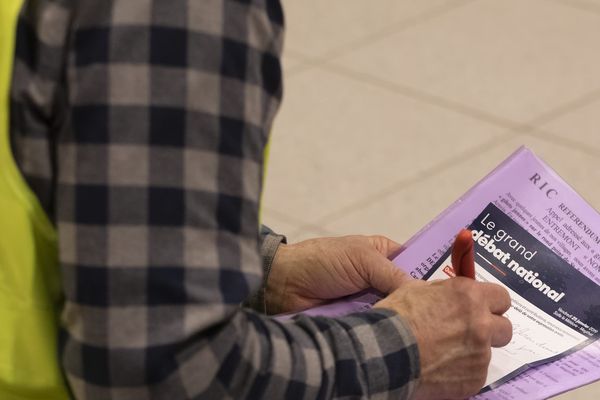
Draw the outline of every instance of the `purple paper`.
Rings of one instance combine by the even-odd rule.
[[[539,240],[571,265],[600,285],[600,215],[548,166],[525,147],[521,147],[493,171],[409,240],[405,245],[405,250],[392,261],[415,278],[420,279],[450,247],[457,232],[469,224],[489,203],[493,203],[531,234],[536,234]],[[477,399],[544,399],[600,379],[600,343],[596,343],[558,360],[531,369],[493,390],[473,397]],[[368,310],[377,299],[373,293],[364,293],[324,306],[305,311],[308,315],[340,316],[353,312]]]
[[[596,282],[600,283],[600,227],[600,215],[548,166],[523,146],[409,241],[406,250],[392,261],[416,278],[421,278],[428,269],[450,246],[454,236],[461,228],[469,224],[488,203],[493,202],[524,228],[533,234],[531,225],[539,227],[535,220],[542,225],[547,240],[546,245],[573,266]],[[543,399],[600,379],[600,346],[596,343],[588,347],[559,360],[531,369],[492,391],[476,396],[475,399]],[[504,204],[509,192],[514,200]],[[434,261],[429,264],[428,259]]]

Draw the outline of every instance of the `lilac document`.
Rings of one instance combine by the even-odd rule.
[[[503,285],[509,293],[512,304],[504,315],[512,322],[513,330],[512,341],[502,348],[492,348],[485,386],[481,393],[497,388],[529,368],[562,358],[595,342],[600,336],[600,287],[592,280],[565,261],[538,239],[546,233],[538,230],[535,235],[528,232],[491,202],[469,226],[474,242],[475,277],[477,281]],[[449,250],[425,275],[424,280],[450,279],[456,275],[451,262],[451,251]]]
[[[403,252],[392,261],[415,278],[420,279],[446,254],[459,230],[467,226],[491,203],[574,268],[600,285],[600,214],[595,210],[546,164],[526,148],[521,147],[494,170],[408,241]],[[531,400],[547,398],[600,379],[600,344],[599,341],[560,359],[530,369],[490,391],[477,395],[474,399],[526,399]],[[365,292],[338,302],[306,311],[308,315],[338,316],[369,309],[378,298],[375,293]]]

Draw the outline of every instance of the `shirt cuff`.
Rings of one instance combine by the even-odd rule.
[[[265,294],[266,286],[275,256],[280,244],[286,244],[288,239],[283,235],[277,234],[267,227],[268,226],[261,225],[260,234],[262,240],[261,245],[260,252],[262,260],[263,272],[263,282],[261,286],[244,304],[244,305],[264,314],[267,313],[266,309]]]

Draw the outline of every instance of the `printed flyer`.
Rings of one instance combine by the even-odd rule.
[[[596,285],[600,284],[600,214],[594,209],[546,164],[525,147],[521,147],[448,208],[405,243],[403,251],[393,260],[394,264],[417,279],[423,279],[433,267],[443,264],[457,233],[463,228],[471,226],[490,203],[546,248],[543,252],[538,251],[531,261],[548,254],[549,250]],[[539,362],[546,362],[525,371],[506,382],[474,397],[478,400],[544,399],[600,379],[600,340],[567,355],[553,360],[541,357]],[[326,305],[305,311],[309,315],[338,316],[369,309],[379,298],[375,293],[365,292]],[[600,304],[590,303],[589,315],[579,315],[580,308],[554,310],[549,314],[552,319],[540,315],[562,329],[564,320],[570,315],[582,320],[592,322],[591,327],[598,330],[597,321]],[[539,280],[544,283],[554,291],[552,295],[558,297],[561,293],[565,293],[554,306],[560,303],[570,301],[571,295],[559,285],[552,286],[553,280]],[[480,266],[488,265],[480,256],[477,261]],[[538,264],[522,264],[528,266],[526,274]],[[485,249],[481,253],[491,262],[497,264],[491,257],[485,255]],[[538,363],[527,361],[523,364],[532,365]],[[554,299],[548,298],[547,303],[551,304]],[[492,273],[484,269],[491,279]],[[559,316],[553,314],[558,310]]]
[[[493,349],[484,391],[498,386],[528,368],[569,354],[594,342],[599,337],[600,321],[600,287],[582,273],[573,268],[495,206],[490,203],[470,226],[475,244],[475,268],[476,280],[498,284],[507,287],[513,305],[504,315],[513,323],[513,338],[507,346]],[[425,280],[445,279],[456,276],[450,262],[451,254],[450,249],[424,276]]]

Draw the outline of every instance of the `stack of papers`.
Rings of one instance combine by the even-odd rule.
[[[466,227],[472,230],[475,247],[476,279],[500,284],[506,287],[511,295],[512,307],[506,314],[513,324],[513,340],[505,347],[493,350],[485,388],[474,398],[483,400],[544,399],[600,379],[600,295],[600,215],[548,166],[523,146],[407,242],[403,251],[392,262],[417,279],[447,279],[453,275],[450,259],[450,248],[457,233]],[[309,315],[338,316],[369,309],[381,298],[374,292],[365,292],[330,304],[305,311]]]

